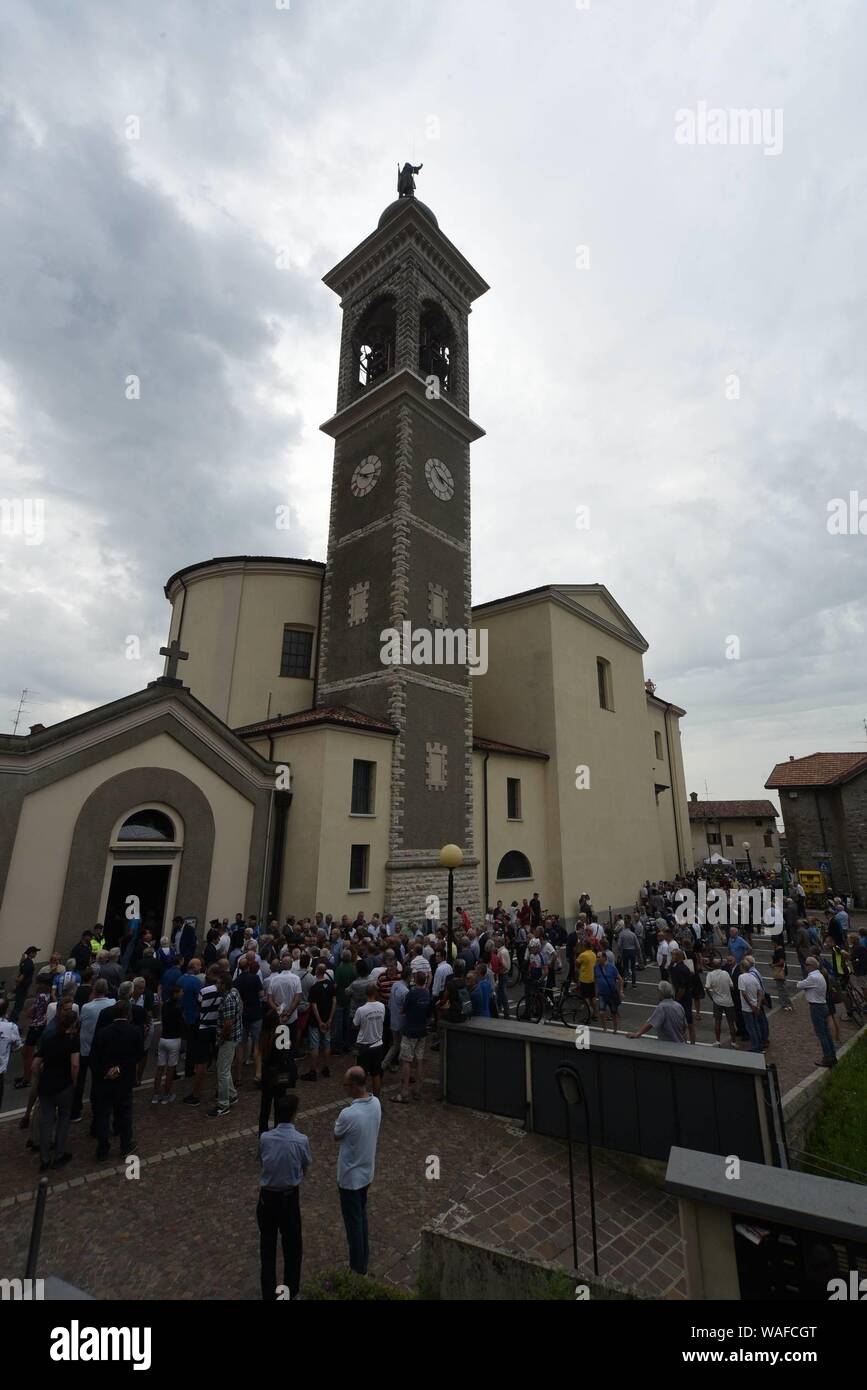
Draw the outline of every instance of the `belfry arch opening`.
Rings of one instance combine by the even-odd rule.
[[[394,302],[389,298],[383,298],[370,306],[361,319],[353,337],[353,349],[357,372],[357,385],[363,389],[370,386],[393,370],[395,363],[396,325],[396,310]]]
[[[419,372],[425,378],[436,377],[440,393],[447,393],[452,389],[454,345],[454,334],[448,317],[439,306],[427,300],[422,306],[419,327]]]

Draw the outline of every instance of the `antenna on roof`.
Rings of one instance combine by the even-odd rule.
[[[15,713],[12,732],[14,737],[17,733],[18,727],[20,722],[23,710],[30,702],[27,698],[28,695],[32,695],[38,693],[24,688],[21,693],[16,713]]]

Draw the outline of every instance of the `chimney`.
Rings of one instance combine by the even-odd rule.
[[[698,794],[693,791],[690,795],[690,801],[695,804],[698,800]]]
[[[42,723],[37,723],[30,726],[30,734],[35,734],[44,731],[46,726]]]
[[[789,755],[789,761],[794,761],[795,759],[794,755]]]

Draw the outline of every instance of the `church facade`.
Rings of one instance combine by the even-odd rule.
[[[343,319],[336,413],[322,428],[335,440],[327,561],[233,555],[189,565],[170,577],[164,590],[171,606],[167,674],[145,689],[51,727],[0,738],[0,963],[14,963],[26,945],[64,949],[89,925],[120,919],[131,894],[157,931],[176,915],[195,918],[200,929],[213,917],[392,911],[402,921],[420,920],[431,897],[446,894],[440,847],[457,843],[465,858],[455,875],[457,900],[475,920],[487,904],[540,895],[545,906],[573,919],[580,891],[590,892],[597,907],[628,907],[641,880],[673,876],[692,862],[678,721],[685,711],[657,696],[642,667],[647,644],[603,584],[549,585],[471,608],[470,446],[483,432],[469,414],[468,315],[487,286],[419,201],[410,195],[386,208],[375,231],[324,278],[341,300]]]

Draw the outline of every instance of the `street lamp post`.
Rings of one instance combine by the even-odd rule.
[[[447,960],[449,965],[453,965],[453,926],[454,904],[454,870],[460,867],[463,862],[463,851],[455,844],[446,844],[440,851],[439,859],[440,865],[448,869],[447,946]]]
[[[743,843],[743,848],[746,852],[750,881],[752,878],[753,870],[750,853],[750,842],[745,840]]]
[[[588,1179],[590,1207],[594,1273],[599,1277],[598,1249],[592,1155],[592,1140],[589,1108],[587,1104],[581,1080],[576,1070],[566,1065],[556,1068],[555,1077],[564,1104],[569,1169],[574,1268],[578,1270],[578,1250],[571,1115],[574,1108],[579,1105],[584,1107],[587,1139]]]

